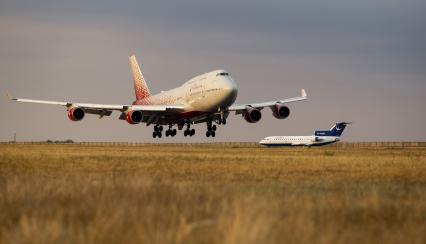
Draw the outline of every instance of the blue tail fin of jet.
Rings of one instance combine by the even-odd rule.
[[[338,122],[340,123],[336,123],[330,130],[326,131],[315,131],[315,136],[329,136],[340,137],[344,130],[346,126],[347,125],[351,123],[345,122]]]

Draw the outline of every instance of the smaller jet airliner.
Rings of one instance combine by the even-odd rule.
[[[289,146],[309,146],[307,147],[316,146],[320,146],[338,142],[347,124],[351,124],[348,122],[339,122],[334,125],[330,130],[326,131],[315,131],[315,134],[311,136],[272,136],[262,139],[259,143],[264,146],[268,147]]]

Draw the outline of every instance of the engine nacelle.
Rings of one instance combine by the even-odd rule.
[[[273,116],[278,119],[283,119],[287,118],[290,114],[290,109],[286,106],[283,105],[279,103],[276,103],[273,109]]]
[[[67,114],[69,119],[73,121],[79,121],[83,119],[85,115],[85,111],[81,108],[76,107],[69,109]]]
[[[243,115],[244,115],[245,120],[250,123],[255,123],[261,120],[262,115],[260,111],[260,110],[253,108],[247,108]]]
[[[126,121],[130,124],[136,124],[141,123],[143,119],[143,115],[141,111],[133,110],[126,112]]]

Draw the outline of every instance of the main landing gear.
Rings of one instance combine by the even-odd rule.
[[[154,127],[154,131],[152,135],[154,139],[155,138],[158,136],[158,138],[161,138],[162,136],[163,126],[159,125],[155,125]],[[167,136],[167,131],[166,134]]]
[[[173,137],[175,136],[177,132],[176,129],[172,129],[172,125],[169,125],[169,129],[168,130],[167,129],[165,133],[166,137],[170,136]]]
[[[193,137],[191,136],[195,135],[195,129],[190,129],[190,123],[188,122],[186,123],[187,127],[187,128],[184,132],[184,136],[187,137],[185,136],[189,136]]]
[[[206,137],[215,137],[215,132],[217,128],[216,129],[216,125],[212,125],[212,122],[210,121],[208,122],[207,123],[207,128]]]

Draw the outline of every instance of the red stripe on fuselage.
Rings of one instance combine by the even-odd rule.
[[[206,112],[198,111],[192,111],[188,112],[181,113],[178,115],[182,118],[191,118],[201,116],[207,114]]]

